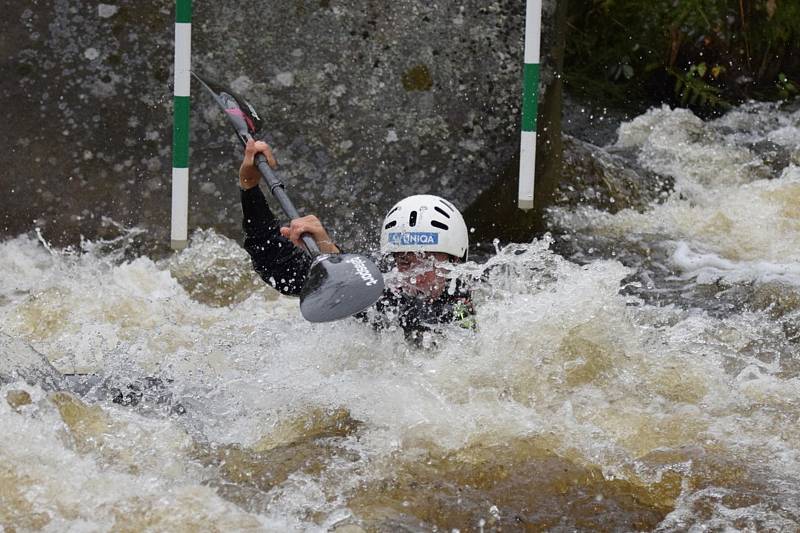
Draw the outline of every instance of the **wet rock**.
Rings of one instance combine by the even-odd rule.
[[[169,382],[157,377],[148,376],[135,381],[124,384],[118,384],[106,383],[103,390],[113,403],[125,406],[138,407],[140,411],[167,410],[171,413],[180,415],[185,414],[186,411],[182,404],[175,399],[169,386]]]
[[[22,406],[31,404],[32,400],[29,393],[25,391],[19,390],[9,390],[6,395],[6,401],[13,409],[17,409]]]
[[[248,254],[233,241],[212,231],[198,231],[192,235],[190,247],[169,259],[170,273],[191,296],[195,300],[210,306],[221,307],[235,304],[245,300],[255,293],[263,295],[266,299],[275,300],[278,296],[278,292],[269,287],[253,270]]]
[[[133,408],[139,413],[151,415],[155,413],[181,415],[186,413],[186,409],[176,396],[171,386],[172,380],[156,376],[130,377],[103,376],[96,374],[71,374],[65,376],[66,388],[73,394],[85,400],[92,401],[107,401],[127,407]]]
[[[333,533],[367,533],[366,530],[354,524],[344,524],[342,525],[335,526],[332,530]]]
[[[776,496],[776,481],[771,473],[765,476],[756,471],[757,466],[741,462],[731,451],[713,447],[709,449],[691,447],[657,450],[640,458],[634,463],[623,468],[628,474],[663,480],[678,493],[684,492],[684,505],[688,505],[693,511],[665,521],[659,527],[664,530],[689,530],[706,524],[719,514],[721,508],[732,510],[750,507],[768,509],[777,515],[781,514],[781,507]],[[757,530],[770,529],[767,522],[756,515],[748,518],[753,522],[743,529]]]
[[[137,496],[116,503],[112,509],[113,521],[112,530],[128,533],[144,531],[172,531],[179,532],[202,531],[264,531],[264,524],[254,517],[229,504],[222,505],[207,493],[211,489],[188,486],[183,486],[169,491],[169,495],[141,497]]]
[[[770,168],[774,176],[779,176],[782,171],[792,163],[794,158],[791,147],[781,145],[768,140],[762,140],[748,146],[756,155],[760,157],[764,165]]]
[[[62,419],[68,429],[73,444],[79,452],[86,453],[103,447],[105,436],[113,425],[111,418],[98,406],[93,406],[85,403],[67,391],[60,391],[51,394],[48,399],[57,408]]]
[[[43,355],[36,351],[22,340],[0,333],[0,385],[21,380],[33,385],[39,386],[46,390],[57,390],[63,388],[64,384],[63,376],[57,371]]]
[[[565,383],[571,387],[575,387],[590,383],[598,379],[602,379],[603,375],[613,369],[615,360],[620,354],[615,354],[607,343],[607,339],[598,342],[594,340],[598,336],[586,335],[587,326],[573,328],[562,342],[558,349],[558,356],[565,361]]]
[[[327,410],[315,409],[279,425],[271,434],[251,447],[243,447],[235,444],[219,446],[196,445],[193,455],[202,463],[218,468],[221,479],[211,483],[221,496],[249,510],[259,511],[260,494],[268,491],[286,480],[293,473],[302,472],[317,476],[324,470],[326,463],[336,456],[348,457],[349,452],[338,445],[337,438],[347,437],[357,431],[362,423],[351,418],[349,412],[344,409]]]
[[[62,331],[68,322],[70,309],[67,303],[70,291],[57,287],[48,287],[44,289],[33,292],[18,306],[17,313],[19,324],[17,331],[26,338],[34,341],[45,339]]]
[[[585,206],[613,213],[626,209],[633,209],[644,213],[653,202],[663,202],[673,188],[674,179],[660,176],[641,168],[632,152],[619,148],[603,148],[565,133],[562,137],[563,151],[563,164],[551,207],[566,210]],[[496,237],[504,241],[518,242],[530,240],[535,224],[534,210],[524,214],[517,209],[518,161],[512,161],[504,170],[502,177],[480,196],[464,213],[468,224],[476,229],[470,236],[471,243],[477,243],[480,252],[491,252],[494,248],[492,242]],[[567,257],[595,248],[583,242],[579,244],[563,242],[559,217],[551,212],[542,230],[550,230],[557,238],[558,251]],[[462,142],[460,146],[469,153],[480,146],[470,142]],[[580,238],[597,238],[593,234]]]
[[[752,309],[766,311],[775,319],[783,318],[786,315],[800,310],[800,290],[796,287],[784,283],[776,282],[765,282],[750,287],[750,305]]]
[[[364,486],[348,503],[367,530],[427,530],[431,529],[471,531],[501,531],[562,529],[567,530],[651,530],[673,509],[681,487],[671,481],[645,485],[621,479],[607,479],[598,467],[560,456],[548,448],[547,444],[536,439],[516,438],[502,444],[474,443],[462,449],[450,452],[432,452],[423,457],[399,461],[383,479]]]
[[[51,519],[47,512],[35,511],[30,500],[30,495],[35,489],[35,481],[17,472],[12,465],[0,464],[0,529],[7,532],[26,531],[36,531],[40,530],[49,524]]]
[[[630,120],[646,110],[644,109],[634,111],[604,107],[596,102],[565,93],[563,97],[562,113],[563,117],[561,132],[598,146],[608,146],[617,140],[619,127],[622,122]]]
[[[336,437],[345,437],[353,434],[362,426],[362,422],[352,418],[348,410],[343,408],[331,409],[314,408],[307,411],[301,415],[284,421],[268,434],[263,437],[253,446],[253,450],[262,452],[278,447],[304,441]]]
[[[646,210],[651,203],[664,200],[673,186],[673,180],[644,170],[622,154],[616,154],[608,149],[603,149],[565,134],[564,139],[564,156],[562,174],[554,204],[560,207],[586,206],[614,213],[624,209]]]
[[[787,341],[795,345],[800,344],[800,321],[794,322],[790,321],[782,322],[782,330]]]

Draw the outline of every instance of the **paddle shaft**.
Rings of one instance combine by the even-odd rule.
[[[214,99],[226,113],[233,126],[242,145],[246,146],[250,140],[254,140],[253,135],[261,128],[261,120],[251,105],[223,87],[213,84],[216,89],[194,72],[192,73],[199,82],[210,92]],[[299,218],[299,214],[285,192],[284,185],[267,163],[264,154],[258,153],[255,158],[255,164],[268,184],[272,194],[278,201],[285,214],[291,219]],[[322,254],[311,234],[305,233],[300,236],[311,256],[316,257]],[[243,106],[249,109],[248,113]]]
[[[272,194],[276,199],[287,216],[291,219],[295,219],[301,217],[286,193],[284,185],[275,173],[269,166],[263,153],[257,153],[255,159],[256,165],[267,183]],[[308,251],[313,258],[321,254],[319,247],[310,234],[304,233],[301,237]]]

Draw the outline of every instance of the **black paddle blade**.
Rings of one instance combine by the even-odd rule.
[[[192,75],[209,91],[220,106],[224,110],[234,127],[240,139],[245,145],[248,138],[255,136],[261,129],[262,125],[262,121],[255,109],[249,102],[229,89],[221,85],[210,80],[204,79],[192,71]]]
[[[354,254],[320,255],[313,264],[300,296],[300,307],[303,317],[310,322],[328,322],[348,317],[373,305],[382,295],[384,288],[384,282],[382,274],[376,265],[364,256]]]

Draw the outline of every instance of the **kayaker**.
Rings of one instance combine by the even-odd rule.
[[[388,286],[381,298],[371,309],[357,315],[368,320],[378,329],[400,326],[411,341],[423,342],[425,333],[443,324],[455,323],[468,328],[474,328],[474,313],[468,289],[457,280],[453,282],[447,278],[447,263],[466,261],[468,246],[468,231],[462,215],[450,202],[434,195],[415,195],[403,199],[389,210],[381,227],[381,263],[386,271],[395,271],[397,282]],[[285,227],[281,227],[269,208],[259,185],[262,176],[254,164],[254,157],[259,152],[264,154],[269,165],[274,168],[277,164],[270,147],[262,141],[249,141],[239,172],[245,238],[244,247],[251,257],[254,268],[267,283],[285,295],[298,295],[305,282],[312,260],[302,247],[301,235],[307,233],[313,237],[323,254],[338,254],[340,250],[317,217],[310,215],[294,219]]]

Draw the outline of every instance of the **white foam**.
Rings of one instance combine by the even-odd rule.
[[[0,258],[18,265],[35,258],[33,270],[18,269],[8,287],[31,287],[31,292],[2,302],[0,329],[27,340],[58,363],[70,363],[66,354],[111,377],[132,378],[148,372],[171,381],[169,387],[188,412],[180,417],[146,418],[121,407],[100,403],[113,425],[106,448],[81,455],[58,437],[59,420],[52,408],[39,404],[41,414],[13,412],[0,400],[0,424],[14,429],[0,436],[0,456],[41,487],[32,509],[52,514],[55,529],[102,521],[136,497],[156,510],[174,504],[179,518],[206,508],[213,522],[234,524],[255,518],[263,527],[313,529],[321,527],[307,517],[319,511],[330,524],[347,513],[344,496],[367,480],[392,475],[392,463],[412,457],[429,444],[454,450],[471,442],[499,442],[541,434],[555,441],[554,449],[623,476],[624,466],[655,450],[705,447],[709,439],[740,465],[759,464],[767,471],[800,474],[796,457],[800,444],[794,421],[800,414],[796,383],[781,364],[766,364],[745,347],[782,336],[780,328],[760,314],[722,319],[666,308],[653,308],[619,294],[620,284],[631,271],[613,260],[578,266],[548,251],[549,240],[506,247],[490,260],[491,269],[472,263],[455,268],[461,275],[482,280],[477,300],[477,331],[448,326],[434,348],[420,351],[406,344],[400,331],[377,333],[355,319],[332,324],[308,324],[299,317],[296,300],[255,295],[227,307],[213,307],[194,301],[169,272],[177,264],[206,268],[208,250],[221,250],[222,256],[239,257],[241,250],[234,241],[214,238],[198,239],[183,260],[111,262],[92,252],[81,256],[41,255],[38,242],[24,238],[0,244]],[[251,445],[297,414],[317,408],[345,407],[364,427],[345,444],[357,459],[326,464],[322,475],[296,474],[262,497],[275,514],[253,516],[234,507],[201,482],[203,474],[187,450],[188,435],[203,442]],[[730,361],[758,367],[757,380],[729,370]],[[73,518],[62,509],[86,509]],[[29,318],[38,317],[40,328],[32,327]],[[132,460],[139,470],[128,471]]]
[[[796,284],[796,266],[800,259],[800,169],[792,164],[776,176],[745,144],[755,140],[755,131],[761,138],[771,136],[788,145],[794,142],[800,115],[783,113],[774,105],[757,105],[753,104],[710,123],[704,123],[687,110],[655,109],[620,127],[618,145],[637,148],[639,163],[649,170],[675,178],[675,192],[665,201],[642,213],[631,210],[623,210],[613,215],[593,209],[558,210],[554,216],[559,223],[579,231],[596,233],[625,240],[648,239],[655,235],[664,240],[683,243],[672,256],[673,264],[687,274],[702,274],[701,280],[706,281],[718,274],[732,281],[781,279]],[[741,130],[750,127],[746,134]]]
[[[762,261],[732,261],[711,253],[699,253],[692,250],[687,242],[679,242],[671,258],[672,263],[684,272],[684,278],[696,278],[697,282],[703,284],[709,284],[724,280],[730,283],[741,283],[751,281],[764,282],[780,282],[800,286],[800,263],[777,263]]]

